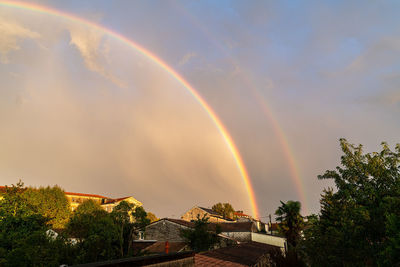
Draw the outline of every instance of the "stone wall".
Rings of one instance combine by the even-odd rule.
[[[240,242],[247,242],[251,241],[251,232],[222,232],[221,234],[233,239]]]
[[[148,240],[166,241],[179,242],[185,242],[185,239],[180,236],[181,229],[188,229],[187,227],[171,222],[167,220],[161,220],[159,221],[154,223],[147,226],[146,228],[145,235],[145,239]]]
[[[197,220],[199,214],[200,218],[203,218],[204,215],[210,219],[208,221],[213,223],[220,222],[225,222],[227,221],[222,218],[214,217],[215,216],[210,216],[210,214],[201,209],[197,207],[194,207],[188,211],[183,215],[182,215],[181,219],[187,221],[193,221]]]

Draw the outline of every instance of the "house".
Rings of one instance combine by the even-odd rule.
[[[221,241],[217,246],[223,247],[229,245],[240,242],[256,242],[274,246],[284,250],[286,246],[286,239],[281,237],[275,236],[268,234],[264,231],[260,231],[260,222],[249,221],[251,222],[232,222],[210,223],[208,226],[210,231],[215,231],[218,225],[221,231],[220,235]],[[145,228],[145,240],[152,240],[155,242],[185,242],[186,240],[180,234],[183,229],[193,229],[195,225],[193,222],[189,222],[185,220],[177,219],[165,218],[152,223]]]
[[[252,219],[252,217],[251,216],[244,213],[242,212],[244,211],[236,211],[234,214],[234,215],[237,219],[238,220],[243,219],[241,218],[248,219]]]
[[[101,205],[102,208],[108,212],[111,212],[115,206],[117,206],[120,202],[125,201],[126,201],[135,205],[136,206],[142,206],[142,203],[131,196],[124,197],[115,199],[108,197],[100,195],[93,194],[79,193],[69,192],[65,192],[65,195],[69,201],[72,211],[76,209],[79,205],[85,201],[90,199],[95,201],[96,202]],[[4,186],[0,186],[0,199],[2,199],[2,194],[6,193],[6,187]]]
[[[182,229],[190,229],[194,228],[194,223],[179,219],[163,218],[146,226],[145,231],[145,240],[154,240],[163,242],[167,241],[172,242],[183,242],[187,241],[180,235]]]
[[[74,210],[82,203],[86,200],[90,200],[89,199],[93,200],[99,204],[100,204],[102,208],[108,212],[111,212],[115,206],[117,206],[120,202],[125,201],[126,201],[135,205],[136,206],[142,206],[142,203],[131,196],[121,198],[117,198],[115,199],[100,195],[93,194],[79,193],[69,192],[65,192],[66,197],[70,201],[71,209]]]
[[[220,222],[225,222],[232,221],[228,219],[224,219],[220,214],[216,212],[211,209],[197,206],[195,206],[189,210],[182,215],[181,219],[189,222],[197,220],[198,216],[201,218],[205,217],[209,219],[209,222],[215,223]]]

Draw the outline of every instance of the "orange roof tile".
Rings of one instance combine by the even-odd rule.
[[[91,197],[102,198],[107,199],[111,199],[109,198],[104,196],[92,194],[80,193],[69,192],[65,192],[66,195],[84,196]]]

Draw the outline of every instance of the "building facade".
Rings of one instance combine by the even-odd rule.
[[[180,219],[190,222],[197,220],[198,217],[202,218],[205,217],[209,219],[208,221],[213,223],[224,222],[228,222],[229,220],[224,219],[220,214],[216,212],[211,209],[206,208],[197,206],[195,206],[189,210],[182,215]]]
[[[126,201],[135,205],[136,206],[142,206],[142,203],[131,196],[120,198],[115,199],[107,197],[100,195],[91,194],[79,193],[69,192],[65,192],[65,194],[70,203],[72,211],[73,210],[74,210],[82,203],[87,200],[92,200],[98,203],[102,208],[108,212],[112,212],[113,208],[123,201]]]

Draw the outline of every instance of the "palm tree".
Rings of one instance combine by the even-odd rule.
[[[295,248],[300,237],[300,233],[302,229],[304,223],[303,218],[300,213],[301,203],[297,201],[287,201],[287,203],[280,201],[282,205],[276,210],[275,215],[277,215],[277,219],[280,223],[278,230],[286,237],[289,247]]]

